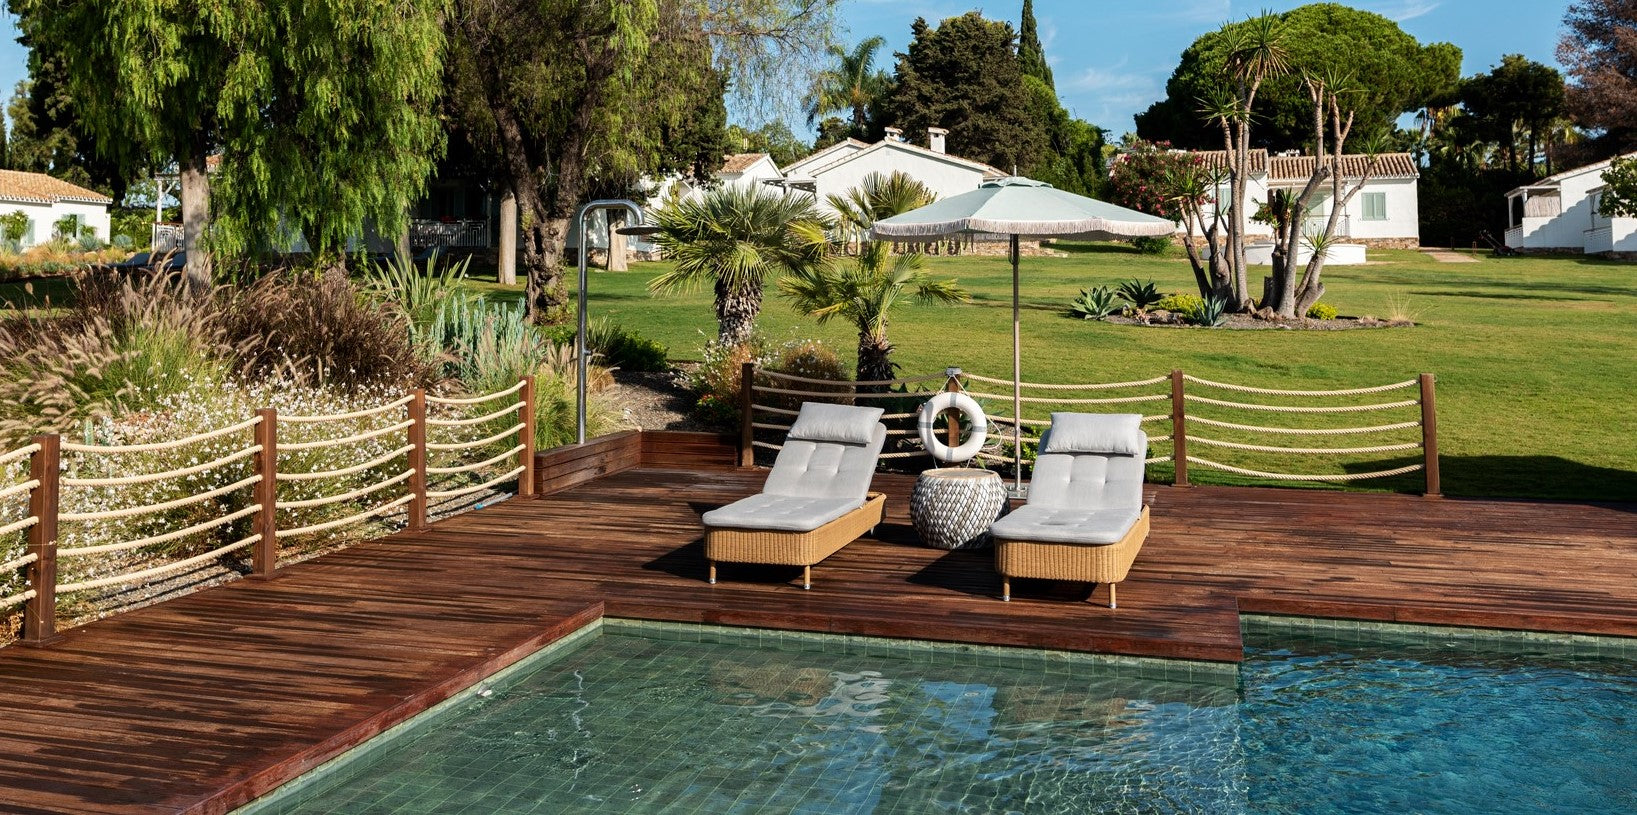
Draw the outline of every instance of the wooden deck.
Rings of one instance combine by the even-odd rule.
[[[1637,506],[1447,500],[1293,490],[1150,487],[1155,528],[1114,609],[1084,603],[1081,587],[1019,582],[1012,603],[1001,603],[987,552],[938,552],[916,546],[907,522],[908,476],[878,476],[890,503],[878,540],[858,541],[815,569],[813,590],[801,591],[795,570],[725,565],[718,586],[704,583],[698,512],[755,491],[763,475],[726,466],[726,458],[707,442],[626,438],[572,453],[585,478],[567,476],[562,458],[540,476],[562,491],[538,500],[515,500],[282,570],[271,581],[243,581],[70,630],[58,646],[0,649],[0,812],[223,813],[604,613],[617,616],[1232,661],[1240,659],[1238,613],[1249,611],[1637,636]]]

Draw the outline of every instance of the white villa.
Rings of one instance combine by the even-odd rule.
[[[1348,202],[1337,226],[1337,236],[1350,245],[1386,248],[1419,248],[1418,166],[1410,153],[1387,153],[1373,157],[1376,163],[1362,189]],[[1270,154],[1265,150],[1253,150],[1251,154],[1251,179],[1248,198],[1258,205],[1267,201],[1271,191],[1283,189],[1298,192],[1308,182],[1314,168],[1315,157],[1290,153]],[[1330,216],[1332,203],[1326,186],[1320,191],[1320,200],[1309,207],[1304,231],[1321,229]],[[1370,166],[1371,155],[1344,154],[1341,165],[1344,178],[1349,184],[1356,184]],[[1246,227],[1249,235],[1272,238],[1272,226],[1252,220]],[[1221,166],[1227,159],[1225,151],[1199,151],[1209,165]],[[1228,195],[1225,182],[1218,197]]]
[[[1555,174],[1507,192],[1508,222],[1504,243],[1510,248],[1527,252],[1581,252],[1587,254],[1620,254],[1637,253],[1637,218],[1625,217],[1605,218],[1597,213],[1604,185],[1602,174],[1613,163],[1611,159]]]
[[[897,128],[888,128],[886,138],[873,144],[855,139],[840,142],[783,168],[783,180],[768,183],[815,195],[820,209],[829,210],[827,200],[830,195],[843,195],[859,185],[872,173],[888,174],[900,170],[930,188],[940,199],[977,189],[984,181],[1006,177],[1008,173],[987,164],[948,154],[945,147],[948,131],[941,128],[928,128],[928,146],[909,144]]]
[[[28,216],[28,223],[19,245],[25,249],[50,240],[59,222],[66,218],[74,219],[74,235],[88,228],[99,240],[110,240],[110,219],[108,209],[113,199],[94,191],[41,173],[0,170],[0,215],[21,212]]]

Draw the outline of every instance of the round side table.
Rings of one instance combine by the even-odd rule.
[[[949,550],[981,548],[989,545],[988,527],[1000,516],[1008,501],[1008,493],[998,473],[989,470],[972,468],[948,468],[925,471],[920,475],[911,495],[910,510],[913,525],[922,543],[930,547]]]

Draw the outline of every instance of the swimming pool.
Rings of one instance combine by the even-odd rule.
[[[1311,624],[1273,621],[1246,629],[1247,659],[1236,675],[1209,666],[723,629],[613,622],[556,649],[243,811],[247,813],[983,813],[1232,812],[1609,813],[1637,811],[1637,647],[1620,641],[1481,637],[1471,633],[1312,629]]]

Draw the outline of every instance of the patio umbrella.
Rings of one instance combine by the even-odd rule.
[[[1022,238],[1054,238],[1092,240],[1109,240],[1172,235],[1177,228],[1173,221],[1057,189],[1046,183],[1018,176],[983,183],[978,189],[938,201],[921,208],[875,222],[871,230],[872,239],[913,241],[976,233],[1009,236],[1013,279],[1013,331],[1014,417],[1019,421],[1015,443],[1017,487],[1021,490],[1021,372],[1019,282],[1019,243]]]

